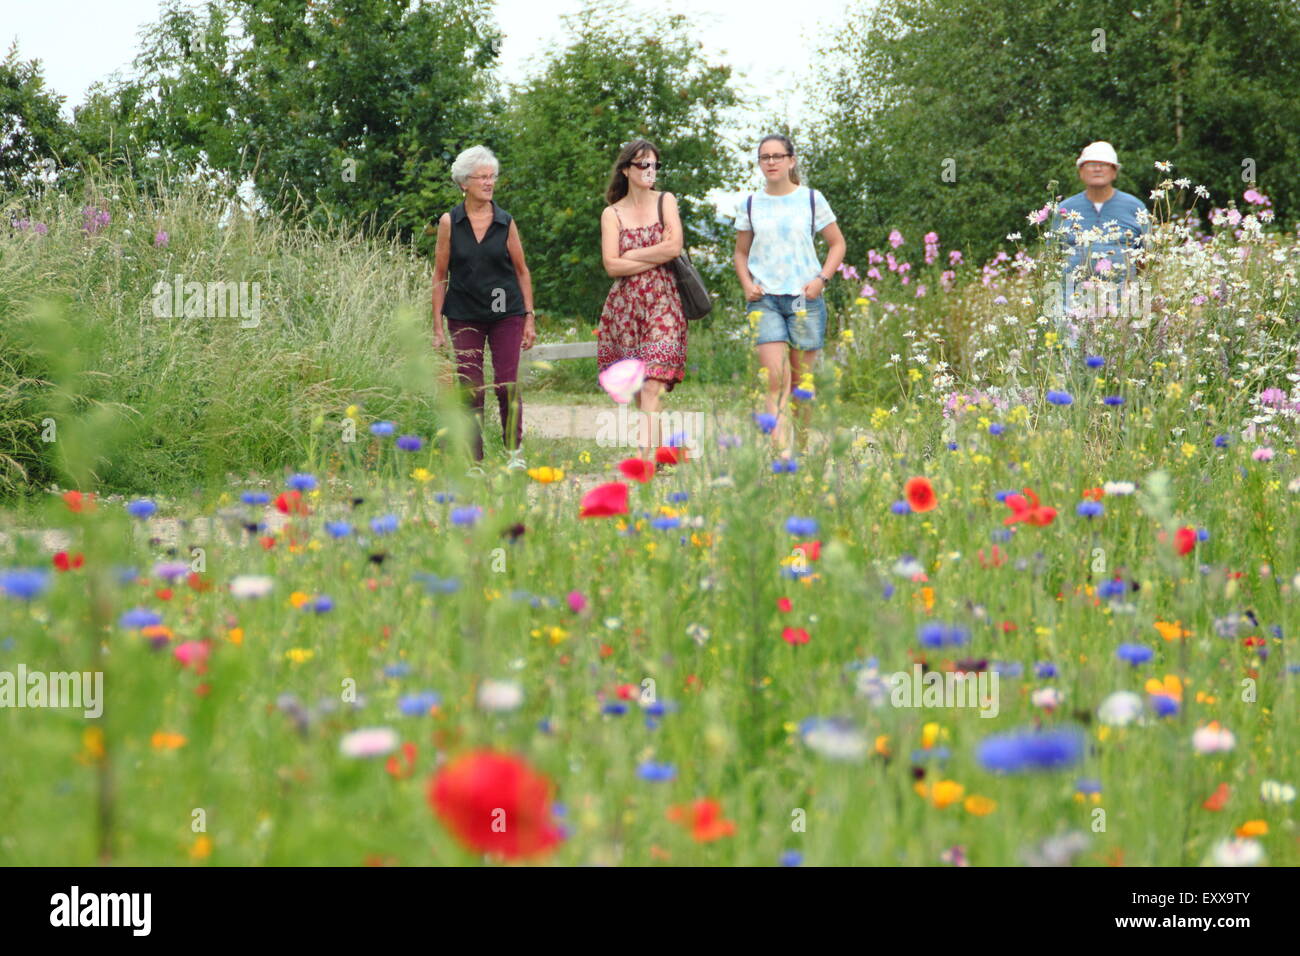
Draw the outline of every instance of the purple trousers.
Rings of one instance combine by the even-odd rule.
[[[456,356],[458,377],[461,383],[470,390],[470,401],[475,417],[474,460],[481,461],[484,455],[482,433],[485,399],[483,358],[485,345],[490,348],[494,375],[493,387],[496,392],[502,425],[503,443],[507,449],[518,448],[522,442],[522,400],[516,383],[525,318],[522,314],[486,322],[464,322],[447,319],[450,336]]]

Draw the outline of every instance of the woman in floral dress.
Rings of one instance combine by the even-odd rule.
[[[638,426],[638,440],[642,457],[648,458],[661,437],[656,434],[661,395],[685,377],[687,326],[673,272],[667,264],[682,252],[683,232],[675,196],[653,189],[660,164],[658,148],[645,139],[637,139],[624,146],[615,164],[606,195],[608,205],[602,215],[602,256],[605,269],[615,280],[602,311],[597,330],[598,372],[623,359],[636,358],[646,364],[646,378],[637,396],[643,419]]]

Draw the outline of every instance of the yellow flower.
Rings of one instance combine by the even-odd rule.
[[[584,450],[579,455],[579,461],[585,464],[591,462],[591,456],[588,451]]]
[[[355,419],[359,413],[359,406],[352,404],[347,407],[345,411],[345,417]]]
[[[285,653],[286,658],[295,663],[302,663],[311,659],[314,655],[314,650],[307,648],[291,648]]]
[[[85,730],[82,735],[83,749],[78,758],[82,763],[91,763],[99,761],[104,755],[104,734],[100,728],[94,727]]]
[[[185,737],[179,733],[159,731],[153,734],[151,738],[151,746],[156,750],[174,750],[184,746],[187,741]]]
[[[922,729],[922,747],[925,749],[931,749],[941,734],[942,728],[937,722],[929,722],[924,725]]]
[[[1195,456],[1196,446],[1189,442],[1184,442],[1181,447],[1181,451],[1184,457],[1189,459]]]
[[[411,473],[410,477],[422,483],[427,483],[434,478],[433,474],[427,469],[423,467],[416,467]]]
[[[964,787],[956,782],[948,780],[942,780],[929,787],[923,782],[918,781],[914,788],[919,795],[930,800],[936,808],[942,809],[961,799],[964,793]]]
[[[1044,344],[1049,348],[1056,344],[1059,335],[1053,331],[1048,331],[1044,337]]]
[[[1183,389],[1181,384],[1175,381],[1176,382],[1169,382],[1166,388],[1166,392],[1169,397],[1174,398],[1182,397]]]
[[[916,368],[909,368],[908,372],[908,376],[911,381],[920,381],[923,377],[922,373]]]
[[[228,629],[227,636],[229,641],[236,645],[241,645],[243,641],[244,635],[243,629],[238,627]]]
[[[886,757],[890,756],[889,739],[888,735],[880,735],[876,737],[874,744],[874,749],[877,754]]]
[[[551,626],[546,629],[548,638],[552,645],[557,645],[566,639],[569,635],[567,631],[560,627],[556,626]]]
[[[289,597],[290,602],[295,609],[299,609],[310,600],[310,596],[303,592],[297,591],[293,591]]]
[[[869,305],[869,300],[863,297],[859,297],[855,299],[855,305],[860,306]]]
[[[1183,685],[1178,676],[1171,674],[1165,676],[1163,681],[1154,677],[1147,680],[1144,687],[1145,691],[1151,695],[1162,695],[1170,697],[1178,701],[1182,701],[1183,691]]]
[[[211,855],[212,849],[212,840],[207,834],[200,834],[188,851],[191,859],[200,860],[206,859]]]
[[[964,807],[967,812],[977,816],[985,816],[992,813],[996,809],[997,803],[991,799],[978,795],[970,795],[964,802]]]
[[[543,466],[529,469],[527,473],[529,477],[538,482],[544,484],[562,480],[564,476],[563,470],[549,466]]]

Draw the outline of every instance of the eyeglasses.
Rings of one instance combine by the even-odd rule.
[[[783,153],[779,154],[764,154],[759,156],[758,159],[760,163],[770,163],[779,161],[782,159],[790,157],[791,153]]]
[[[485,184],[493,183],[498,180],[498,176],[494,174],[487,175],[471,176],[470,179]]]
[[[630,165],[641,170],[646,170],[653,169],[657,171],[663,167],[663,163],[659,162],[632,162]]]

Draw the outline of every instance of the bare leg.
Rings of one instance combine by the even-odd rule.
[[[812,373],[820,355],[820,350],[799,350],[791,349],[790,356],[792,381],[797,382],[804,373]],[[811,414],[811,404],[807,402],[800,402],[792,399],[796,429],[796,437],[799,450],[803,450]]]
[[[640,454],[643,459],[653,459],[653,450],[658,447],[660,437],[658,434],[659,414],[664,383],[660,380],[647,378],[638,394],[641,417],[638,433],[640,448]]]
[[[791,387],[791,370],[789,359],[793,354],[785,342],[773,342],[757,345],[759,360],[763,368],[767,370],[767,382],[766,407],[768,414],[776,416],[777,423],[772,432],[773,449],[785,457],[789,457],[788,413]]]

